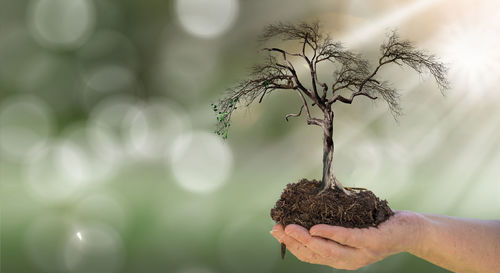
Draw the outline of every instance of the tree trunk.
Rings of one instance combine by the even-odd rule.
[[[341,190],[345,193],[349,195],[350,194],[334,176],[333,159],[334,150],[333,133],[333,112],[325,114],[323,131],[323,171],[321,188],[318,194],[319,194],[330,188],[334,189],[336,187]]]
[[[328,126],[326,125],[323,131],[323,167],[322,186],[322,190],[325,190],[327,188],[333,188],[333,159],[334,145],[332,137],[332,126]]]

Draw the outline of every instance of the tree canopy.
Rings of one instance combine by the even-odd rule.
[[[351,104],[356,97],[364,97],[374,100],[380,98],[386,102],[392,115],[396,118],[401,114],[400,95],[397,89],[393,88],[389,82],[378,78],[377,74],[381,68],[389,64],[395,64],[401,66],[407,66],[419,73],[431,73],[442,92],[450,86],[446,78],[447,68],[435,56],[416,49],[410,41],[401,39],[396,31],[389,33],[387,39],[380,47],[380,56],[377,63],[373,65],[361,55],[347,49],[338,41],[334,41],[329,34],[322,33],[318,22],[294,24],[278,23],[267,26],[260,37],[261,42],[267,42],[272,39],[279,39],[283,41],[296,41],[298,50],[292,52],[276,47],[266,47],[261,50],[265,55],[265,61],[253,67],[248,77],[227,90],[227,95],[216,104],[212,104],[213,109],[217,114],[217,124],[216,133],[226,138],[233,111],[237,109],[237,105],[248,106],[257,99],[260,104],[266,95],[277,90],[290,90],[298,95],[302,104],[297,114],[287,114],[285,118],[300,116],[305,108],[307,124],[324,127],[326,118],[316,118],[311,116],[310,107],[314,106],[318,107],[325,113],[332,112],[332,104],[338,102]],[[318,79],[317,65],[323,62],[331,62],[335,67],[332,79],[328,84]],[[310,73],[308,79],[298,76],[297,71],[290,57],[297,57],[306,62]],[[306,80],[310,81],[310,89],[303,84]],[[350,95],[346,96],[343,90],[347,90]]]

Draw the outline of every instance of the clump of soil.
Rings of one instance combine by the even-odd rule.
[[[321,181],[303,179],[297,183],[288,184],[274,208],[271,209],[271,217],[275,222],[280,224],[284,227],[289,224],[298,224],[308,229],[317,224],[324,224],[340,226],[351,228],[358,228],[375,227],[386,220],[394,214],[385,200],[381,200],[369,190],[354,191],[352,195],[347,195],[341,191],[336,189],[329,189],[318,195],[316,193],[321,184]]]

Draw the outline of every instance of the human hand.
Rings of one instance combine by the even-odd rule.
[[[347,228],[322,224],[311,227],[309,231],[301,226],[293,224],[287,225],[285,229],[279,224],[275,225],[271,233],[280,243],[284,243],[292,254],[304,262],[326,265],[334,268],[354,270],[373,263],[393,254],[405,251],[410,251],[417,247],[422,233],[422,216],[416,213],[405,211],[396,211],[394,215],[377,227],[363,228]]]

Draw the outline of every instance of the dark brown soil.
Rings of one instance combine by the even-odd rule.
[[[339,190],[335,190],[329,189],[319,195],[316,194],[321,182],[315,180],[311,181],[303,179],[297,183],[288,184],[275,206],[271,211],[271,217],[276,223],[280,223],[284,227],[289,224],[298,224],[308,229],[317,224],[326,224],[354,228],[376,227],[394,214],[385,200],[381,200],[369,190],[363,190],[354,192],[349,196]]]

